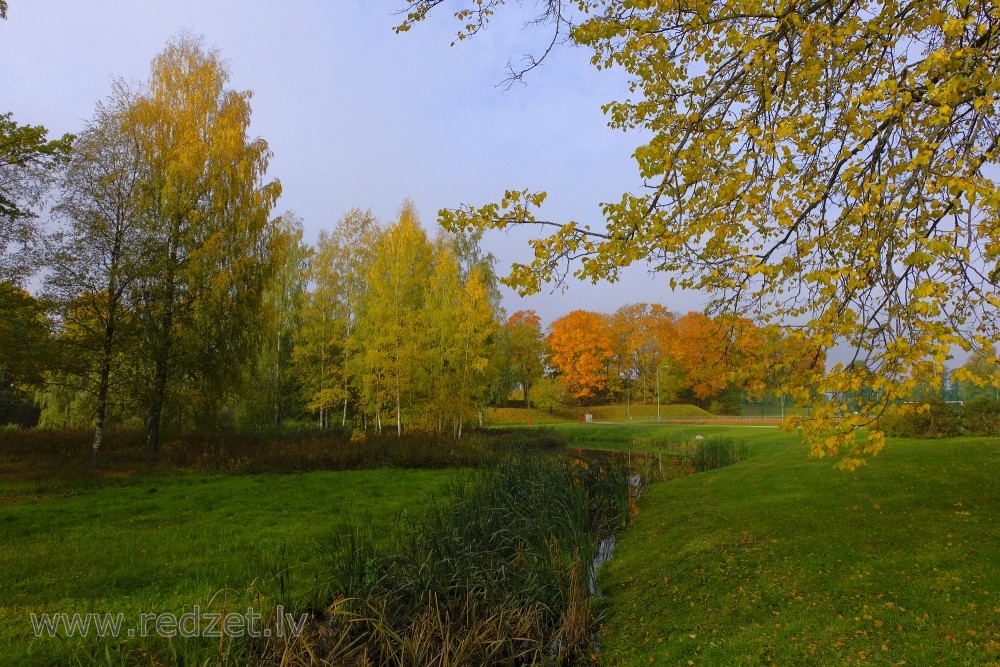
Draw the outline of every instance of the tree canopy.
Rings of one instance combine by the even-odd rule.
[[[0,114],[0,280],[20,281],[27,275],[32,260],[31,254],[39,240],[39,230],[31,221],[36,215],[34,209],[40,203],[50,184],[55,171],[67,158],[73,142],[73,135],[66,135],[56,140],[48,140],[46,127],[18,124],[11,113]]]
[[[798,419],[817,455],[841,455],[850,468],[881,449],[883,437],[874,429],[863,442],[855,434],[914,388],[917,363],[926,359],[940,367],[957,347],[967,351],[997,342],[1000,272],[1000,193],[997,188],[1000,9],[992,0],[659,0],[546,0],[537,21],[553,30],[546,54],[562,35],[591,50],[593,66],[623,70],[631,82],[631,96],[604,105],[610,127],[642,133],[634,154],[639,174],[635,190],[602,205],[604,225],[586,221],[548,221],[538,212],[546,193],[529,189],[509,189],[498,202],[442,212],[442,222],[453,228],[500,228],[514,224],[536,224],[552,232],[534,244],[534,259],[514,267],[505,282],[527,294],[571,271],[583,279],[615,281],[622,268],[643,259],[670,275],[670,285],[710,293],[709,312],[752,317],[759,322],[792,325],[803,343],[816,342],[814,364],[786,375],[785,391],[799,401],[822,396],[810,418]],[[497,12],[510,8],[501,0],[456,3],[460,40],[484,30]],[[403,31],[427,17],[443,0],[407,2]],[[825,350],[850,349],[850,358],[816,374]],[[871,399],[854,413],[844,398],[865,382]]]

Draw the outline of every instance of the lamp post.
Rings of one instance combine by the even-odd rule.
[[[661,421],[660,408],[660,371],[668,367],[667,364],[657,368],[656,375],[656,380],[657,410],[657,421]]]

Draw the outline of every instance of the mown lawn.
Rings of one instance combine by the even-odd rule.
[[[794,437],[769,429],[658,428],[655,435],[606,426],[606,444],[633,442],[635,448],[655,451],[655,438],[719,434],[744,438],[750,443],[750,458],[733,466],[652,486],[640,503],[641,513],[622,537],[613,559],[601,569],[601,584],[605,594],[602,639],[602,665],[720,665],[755,664],[804,665],[1000,665],[1000,439],[895,440],[866,467],[852,474],[833,469],[829,461],[810,460]],[[594,427],[575,433],[579,446],[602,446]]]
[[[375,536],[389,537],[398,528],[402,513],[418,511],[430,495],[443,489],[451,471],[385,469],[359,471],[248,475],[186,473],[73,483],[5,485],[0,492],[0,665],[93,664],[153,664],[161,662],[200,662],[220,656],[210,640],[34,638],[29,617],[30,613],[125,613],[124,628],[137,627],[139,613],[188,612],[197,604],[204,611],[245,611],[249,605],[265,613],[279,603],[300,610],[306,605],[317,572],[322,576],[323,546],[333,534],[359,525]],[[223,652],[239,647],[226,643]]]

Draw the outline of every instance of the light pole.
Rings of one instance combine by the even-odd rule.
[[[668,367],[667,365],[663,365],[657,369],[656,374],[656,380],[657,410],[657,421],[661,421],[660,410],[660,371]]]

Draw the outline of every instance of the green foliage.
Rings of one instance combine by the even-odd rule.
[[[308,279],[308,261],[312,250],[303,241],[303,221],[292,212],[285,212],[276,219],[273,253],[276,266],[275,274],[265,287],[256,335],[259,349],[255,355],[255,364],[246,383],[236,398],[236,422],[241,427],[280,425],[284,420],[304,414],[300,379],[293,366],[296,340],[300,335],[305,308],[305,292]]]
[[[28,428],[36,426],[39,420],[40,412],[34,401],[30,392],[11,386],[0,388],[0,428],[6,426]]]
[[[508,360],[510,377],[513,384],[520,386],[526,407],[531,408],[531,389],[544,373],[543,359],[545,352],[545,343],[541,328],[541,320],[533,310],[514,312],[504,325],[508,342]]]
[[[542,376],[535,381],[532,393],[532,401],[537,408],[547,411],[550,415],[571,403],[570,391],[558,380],[550,376]]]
[[[962,425],[964,433],[971,436],[995,436],[1000,435],[1000,402],[986,398],[981,398],[964,404],[961,411]]]
[[[93,394],[53,380],[59,379],[53,376],[44,388],[35,392],[34,399],[40,410],[38,428],[59,430],[89,428],[94,423],[95,403]]]
[[[32,254],[37,248],[39,229],[30,222],[36,215],[33,210],[40,202],[51,183],[55,172],[65,161],[71,150],[74,137],[68,134],[57,140],[47,140],[47,129],[41,126],[21,125],[13,120],[12,113],[2,113],[0,117],[0,281],[20,282],[37,268]],[[0,18],[5,18],[6,3],[0,9]]]
[[[888,435],[911,438],[948,438],[962,435],[977,436],[989,436],[1000,435],[1000,403],[988,398],[980,398],[963,404],[946,403],[938,399],[933,399],[921,404],[909,405],[904,413],[882,417],[880,425]]]
[[[51,322],[47,314],[45,305],[11,283],[0,280],[0,387],[10,390],[39,380],[48,362],[48,357],[52,352],[50,337]]]
[[[884,429],[887,435],[911,438],[943,438],[959,436],[962,432],[961,412],[959,408],[939,400],[931,400],[922,405],[907,406],[912,408],[904,413],[884,418],[880,427]]]

